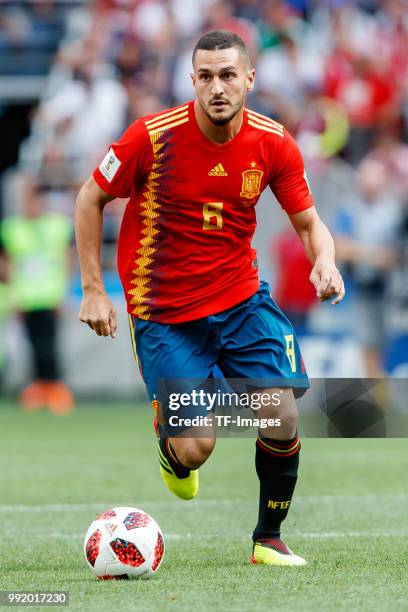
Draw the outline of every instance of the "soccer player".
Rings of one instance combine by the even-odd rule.
[[[297,433],[297,410],[293,389],[309,385],[292,325],[272,300],[267,283],[258,281],[256,254],[250,245],[256,225],[255,206],[262,191],[269,186],[293,224],[313,265],[310,277],[319,298],[337,304],[344,296],[344,284],[336,267],[333,240],[315,209],[298,147],[282,125],[245,107],[246,93],[254,88],[255,75],[243,40],[229,31],[213,31],[202,36],[194,48],[192,79],[196,100],[135,121],[109,150],[99,167],[81,188],[76,205],[76,235],[82,275],[83,296],[79,318],[100,336],[116,336],[117,314],[104,288],[100,268],[101,233],[104,204],[117,197],[129,199],[122,223],[118,249],[118,267],[127,302],[133,343],[141,372],[159,420],[159,458],[161,475],[168,488],[182,499],[191,499],[198,493],[198,469],[214,449],[215,433],[211,428],[200,436],[169,436],[162,425],[168,421],[168,399],[161,394],[158,381],[165,379],[211,379],[217,366],[226,378],[265,379],[264,391],[281,398],[278,406],[272,401],[258,410],[257,417],[281,419],[281,426],[262,429],[256,443],[255,465],[260,484],[259,519],[253,534],[252,562],[276,565],[304,565],[306,560],[295,554],[281,541],[280,527],[288,512],[297,479],[300,443]],[[206,414],[206,406],[199,406],[193,414]],[[274,387],[266,380],[278,380]]]

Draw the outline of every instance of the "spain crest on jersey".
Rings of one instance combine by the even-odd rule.
[[[252,199],[257,196],[261,193],[260,188],[263,175],[263,171],[256,169],[248,169],[242,173],[243,180],[242,181],[242,189],[240,195],[242,198]]]

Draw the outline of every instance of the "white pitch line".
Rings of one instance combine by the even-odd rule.
[[[291,532],[288,538],[326,539],[349,538],[356,538],[373,537],[374,533],[365,531],[346,531],[344,532]],[[194,534],[190,533],[170,533],[164,534],[166,540],[210,540],[215,539],[219,540],[219,534],[215,533],[213,534],[199,533]],[[84,534],[48,533],[46,534],[23,534],[25,539],[55,539],[78,540],[83,540]],[[233,540],[250,539],[250,533],[243,533],[239,534],[224,534],[226,538]],[[381,532],[381,538],[388,537],[408,537],[408,532]],[[1,535],[3,540],[9,538],[15,540],[17,532],[14,533]]]
[[[21,536],[26,540],[33,539],[47,539],[84,540],[85,534],[50,533],[40,534],[35,534],[25,533],[14,531],[10,533],[1,534],[2,539],[7,539],[7,538],[15,540],[16,537]],[[194,536],[190,533],[183,534],[179,534],[166,534],[165,538],[168,540],[177,540],[184,539],[188,540],[194,537],[201,537],[198,535]],[[205,539],[220,538],[216,534],[212,535],[208,534],[204,534],[202,537]]]
[[[347,538],[374,537],[378,537],[374,531],[370,532],[365,531],[357,532],[326,532],[318,533],[320,532],[300,533],[290,533],[289,536],[297,537],[301,537],[315,539],[326,539]],[[381,531],[381,538],[388,537],[408,537],[408,532],[385,532]]]
[[[71,511],[94,510],[99,511],[103,509],[124,506],[131,506],[134,504],[118,502],[114,503],[110,502],[94,502],[96,503],[72,504],[68,503],[56,504],[30,505],[17,504],[15,505],[0,505],[0,512],[32,512],[55,511]],[[194,507],[206,505],[229,505],[239,503],[251,503],[250,500],[230,499],[226,500],[210,499],[204,499],[202,500],[196,500],[191,503],[189,507]],[[167,508],[176,504],[180,504],[180,502],[175,500],[163,501],[148,501],[137,501],[136,507],[145,507],[150,506]]]
[[[121,505],[132,506],[132,503],[124,502],[105,502],[84,503],[82,504],[76,503],[46,504],[38,505],[25,505],[21,504],[11,505],[0,505],[0,513],[17,512],[70,511],[95,510],[99,511],[104,508],[118,507]],[[321,495],[299,496],[295,497],[294,502],[299,504],[317,501],[320,503],[345,500],[362,501],[375,501],[391,499],[396,500],[403,500],[408,499],[408,494],[405,493],[391,494],[365,494]],[[253,505],[254,500],[238,498],[221,499],[213,498],[198,499],[188,503],[185,507],[196,508],[203,506],[229,506],[238,504],[245,505]],[[144,500],[136,502],[136,507],[161,507],[168,508],[171,506],[180,505],[181,501],[173,500],[164,501],[160,500]]]

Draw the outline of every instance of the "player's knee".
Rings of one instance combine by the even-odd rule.
[[[275,417],[279,418],[282,426],[286,431],[296,430],[297,426],[299,411],[291,389],[285,391],[282,396],[281,401],[277,407],[275,408],[276,412]]]
[[[281,421],[282,427],[285,431],[285,432],[288,437],[292,437],[295,433],[297,429],[298,418],[298,414],[297,410],[293,410],[288,413],[281,416]]]
[[[200,438],[198,439],[189,439],[185,439],[183,444],[176,450],[178,459],[183,465],[192,469],[196,469],[202,465],[207,459],[211,453],[215,445],[215,438]]]
[[[280,439],[287,439],[293,437],[296,433],[298,422],[298,410],[295,403],[285,403],[287,404],[273,408],[268,416],[273,418],[280,425],[274,426],[273,430],[267,432],[269,437]]]

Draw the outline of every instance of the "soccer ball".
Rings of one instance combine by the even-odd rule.
[[[142,577],[149,577],[156,573],[164,556],[164,539],[160,528],[153,518],[142,510],[131,507],[116,507],[99,514],[91,524],[86,534],[84,542],[84,552],[86,561],[92,573],[98,578],[103,580],[116,579],[126,579]]]

